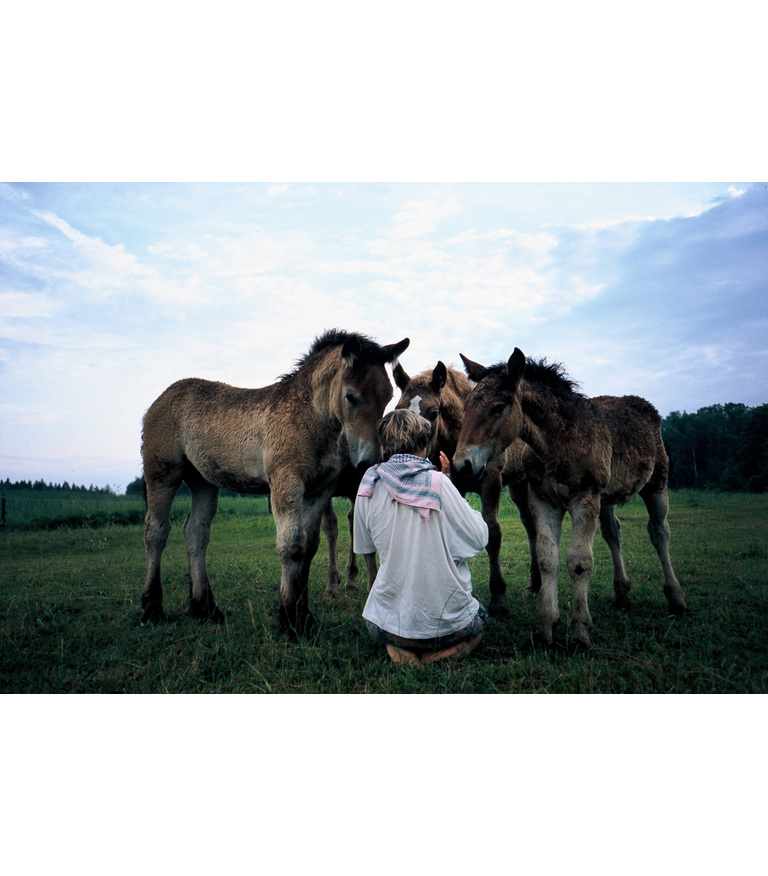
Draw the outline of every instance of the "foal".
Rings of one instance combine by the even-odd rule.
[[[381,458],[376,426],[394,392],[384,365],[392,362],[408,347],[409,339],[383,347],[364,335],[332,330],[318,338],[294,370],[270,386],[258,389],[243,389],[201,379],[184,379],[172,385],[150,406],[144,418],[142,451],[147,499],[145,523],[147,577],[142,596],[142,623],[162,621],[161,557],[171,528],[170,507],[183,479],[192,493],[191,509],[184,526],[191,584],[191,615],[218,622],[223,617],[214,600],[207,573],[206,554],[220,487],[248,493],[270,492],[277,534],[277,547],[282,566],[279,619],[281,628],[302,635],[312,633],[314,622],[308,606],[309,567],[319,544],[321,520],[345,464],[367,467]],[[346,443],[347,456],[339,449],[342,437]]]
[[[610,548],[614,564],[615,607],[628,608],[630,584],[621,557],[621,527],[612,507],[640,494],[649,513],[648,533],[662,565],[665,592],[672,615],[682,616],[687,609],[682,589],[673,571],[669,555],[668,497],[667,492],[668,459],[661,437],[661,418],[652,404],[636,396],[587,398],[578,392],[559,366],[533,362],[517,348],[507,362],[486,369],[462,356],[467,372],[477,384],[465,402],[465,418],[454,461],[455,466],[478,478],[489,461],[520,436],[528,446],[522,460],[528,480],[529,503],[536,530],[536,556],[541,575],[541,599],[538,639],[546,645],[552,645],[554,628],[559,620],[557,586],[560,557],[559,544],[565,511],[572,517],[572,538],[565,557],[574,595],[570,634],[571,645],[590,647],[588,629],[592,624],[586,595],[593,570],[592,544],[599,519],[601,531]]]

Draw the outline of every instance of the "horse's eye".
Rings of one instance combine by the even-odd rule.
[[[439,410],[435,409],[427,412],[426,417],[429,421],[434,422],[436,421],[439,415]]]
[[[357,408],[360,403],[360,399],[358,395],[350,391],[346,391],[345,396],[346,402],[349,408]]]
[[[490,412],[490,416],[499,417],[504,411],[507,406],[503,403],[497,403],[491,407]]]

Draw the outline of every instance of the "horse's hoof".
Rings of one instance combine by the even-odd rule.
[[[690,616],[690,611],[687,606],[683,605],[670,606],[670,614],[677,619],[682,619]]]
[[[580,639],[571,639],[568,644],[568,654],[571,656],[576,656],[589,654],[591,651],[591,642],[585,642]]]
[[[617,595],[613,601],[612,606],[615,610],[620,611],[628,611],[631,607],[631,602],[628,596],[623,595],[619,596]]]
[[[553,642],[547,640],[543,634],[538,632],[531,635],[530,646],[530,650],[534,652],[550,652],[553,648]]]
[[[166,621],[166,617],[164,612],[162,606],[155,604],[149,604],[144,609],[141,617],[140,626],[142,627],[155,625]]]
[[[217,624],[222,623],[225,619],[224,615],[212,601],[208,600],[202,601],[192,600],[187,614],[202,621]]]
[[[309,639],[316,633],[316,623],[311,613],[307,613],[304,617],[297,617],[294,611],[290,615],[282,606],[279,612],[279,620],[278,624],[280,632],[294,639]]]
[[[355,593],[359,591],[359,588],[356,582],[348,582],[345,586],[345,592],[349,594]]]
[[[219,607],[214,607],[213,611],[209,615],[208,617],[202,619],[204,623],[209,623],[217,625],[225,622],[225,615],[217,608]]]
[[[338,590],[325,590],[323,595],[325,599],[332,600],[336,600],[339,598],[339,594]]]
[[[509,611],[507,606],[504,601],[500,599],[496,600],[492,599],[489,604],[488,612],[491,617],[505,618],[509,617]]]

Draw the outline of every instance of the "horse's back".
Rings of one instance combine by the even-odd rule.
[[[243,389],[220,382],[196,378],[186,378],[171,385],[153,402],[144,417],[143,438],[143,453],[145,472],[154,477],[190,464],[207,481],[218,486],[245,492],[264,492],[268,487],[264,470],[264,454],[271,386],[261,389]]]
[[[610,433],[611,447],[611,463],[610,480],[604,491],[605,502],[614,501],[618,503],[626,501],[635,495],[647,484],[652,481],[660,486],[666,483],[668,468],[668,460],[661,436],[661,417],[655,406],[644,398],[632,395],[622,396],[600,396],[592,399],[600,408]]]

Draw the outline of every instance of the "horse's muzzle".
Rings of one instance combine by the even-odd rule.
[[[459,467],[452,464],[452,469],[456,476],[461,479],[467,481],[480,480],[483,476],[485,472],[485,465],[483,465],[476,471],[470,458],[466,458]]]
[[[453,467],[457,474],[461,477],[468,480],[480,480],[483,476],[488,462],[492,455],[492,451],[487,448],[476,445],[472,445],[454,456]]]
[[[350,459],[351,463],[356,468],[367,468],[381,461],[381,451],[379,446],[368,441],[357,439],[352,436],[348,436],[348,440]]]

